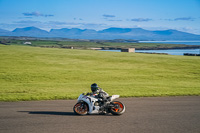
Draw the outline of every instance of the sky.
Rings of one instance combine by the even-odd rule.
[[[89,29],[100,30],[112,27],[129,28],[141,28],[149,30],[160,30],[175,29],[181,31],[187,32],[200,35],[200,0],[0,0],[0,29],[10,30],[11,31],[17,28],[21,28],[33,26],[48,31],[52,29],[71,28]]]

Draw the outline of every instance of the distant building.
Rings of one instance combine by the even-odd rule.
[[[121,49],[121,52],[130,52],[135,53],[135,48],[129,48],[125,49]]]
[[[102,50],[102,48],[90,48],[93,50]]]
[[[33,43],[29,42],[24,42],[23,44],[31,45]]]

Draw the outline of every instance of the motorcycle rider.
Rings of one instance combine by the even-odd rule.
[[[102,109],[106,104],[106,103],[109,99],[109,94],[104,91],[104,90],[99,87],[98,86],[96,83],[94,83],[91,85],[91,89],[92,93],[90,93],[90,95],[95,97],[99,99],[99,100],[102,104]]]
[[[98,87],[99,86],[95,83],[94,82],[91,86],[91,91],[92,91],[91,95],[97,95],[98,93],[98,98],[103,98],[104,99],[110,96],[109,95],[109,94],[105,92],[102,88]]]

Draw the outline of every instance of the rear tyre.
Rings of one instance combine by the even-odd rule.
[[[113,104],[113,107],[110,108],[110,112],[114,115],[122,115],[125,111],[125,105],[122,103],[118,101],[115,101],[110,104]]]
[[[86,103],[84,102],[79,102],[75,104],[73,108],[74,113],[78,115],[86,115],[88,113],[89,109]]]

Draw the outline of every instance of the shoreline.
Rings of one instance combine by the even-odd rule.
[[[141,48],[135,48],[135,50],[171,50],[175,49],[173,50],[180,49],[200,49],[200,45],[188,45],[184,47],[170,47],[166,48],[165,46],[165,48],[153,47],[145,48],[147,47]],[[124,49],[122,48],[118,47],[120,48],[112,47],[101,47],[101,50],[119,50]],[[129,48],[133,48],[135,47],[131,47]]]
[[[176,49],[200,49],[200,45],[199,46],[197,45],[197,46],[194,46],[194,47],[192,46],[191,47],[174,47],[174,48],[140,48],[138,49],[136,48],[136,50],[173,50],[173,49],[176,50]],[[198,46],[198,47],[197,47]]]

